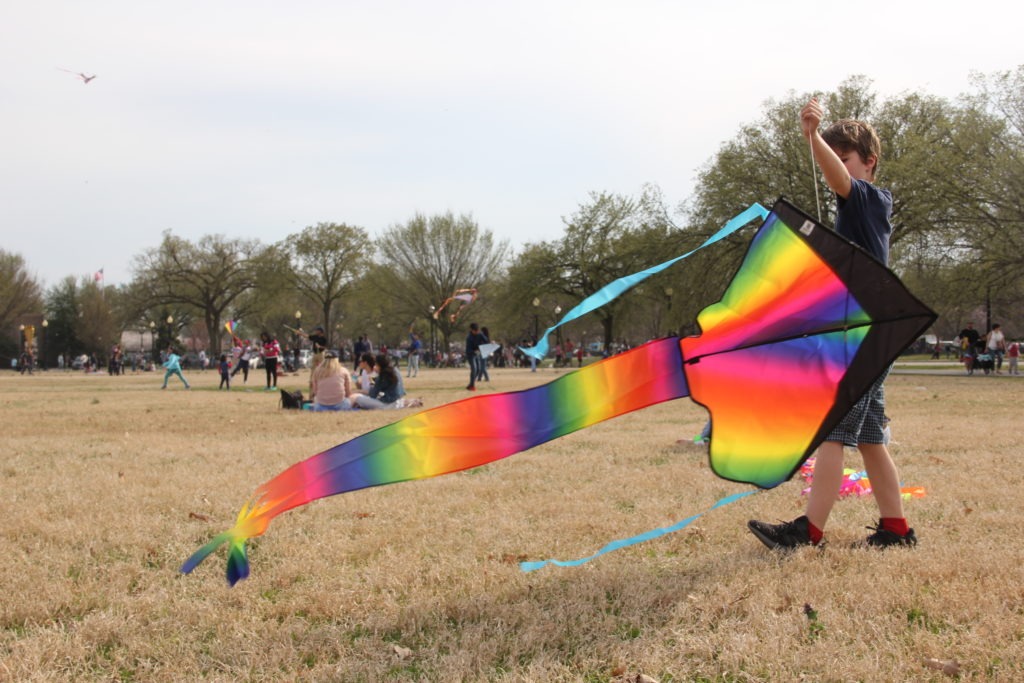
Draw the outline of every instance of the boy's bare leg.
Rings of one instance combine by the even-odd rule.
[[[885,444],[860,444],[858,448],[863,458],[865,467],[871,486],[873,495],[879,508],[880,518],[904,518],[898,471]]]
[[[843,443],[834,441],[826,441],[820,445],[816,453],[813,477],[806,513],[809,521],[820,530],[824,529],[832,508],[836,501],[842,484],[844,462],[843,457]]]

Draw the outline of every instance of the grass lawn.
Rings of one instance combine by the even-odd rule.
[[[709,512],[680,532],[598,558],[585,566],[521,573],[518,561],[586,557],[610,541],[675,523],[746,487],[712,475],[703,448],[692,443],[707,414],[686,398],[624,416],[473,471],[331,497],[281,515],[249,548],[253,575],[231,590],[224,581],[224,550],[186,577],[177,568],[197,547],[228,527],[254,488],[298,460],[412,412],[314,413],[279,411],[277,394],[261,391],[259,372],[229,392],[218,392],[216,372],[188,372],[192,392],[151,374],[119,377],[50,372],[28,376],[0,373],[4,457],[0,465],[0,557],[0,681],[278,681],[626,681],[642,673],[658,681],[950,680],[937,666],[958,667],[958,681],[1024,681],[1024,572],[1021,439],[1024,382],[1019,377],[966,375],[951,365],[949,372],[893,374],[887,384],[895,456],[906,484],[925,486],[928,495],[905,504],[921,544],[913,550],[872,551],[854,547],[877,517],[871,497],[839,501],[827,530],[828,546],[783,556],[769,552],[745,530],[747,518],[790,519],[802,510],[801,482],[794,481]],[[465,370],[423,370],[406,388],[431,407],[467,396]],[[481,393],[526,388],[564,371],[493,370]],[[305,375],[282,378],[281,387],[305,389]]]

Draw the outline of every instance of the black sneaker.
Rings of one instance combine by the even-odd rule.
[[[748,528],[757,538],[769,548],[785,550],[812,544],[809,528],[809,522],[807,516],[801,516],[791,521],[778,524],[771,524],[755,520],[748,521]]]
[[[903,537],[891,531],[882,528],[880,521],[876,527],[866,527],[874,532],[866,538],[866,542],[867,546],[881,548],[893,546],[905,546],[907,547],[916,546],[917,542],[916,536],[913,529],[909,529],[908,533]]]

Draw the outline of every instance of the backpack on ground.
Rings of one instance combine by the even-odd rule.
[[[280,393],[280,405],[282,409],[290,409],[301,410],[303,407],[303,395],[300,389],[293,392],[289,392],[281,388]]]

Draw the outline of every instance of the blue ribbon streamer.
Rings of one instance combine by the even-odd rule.
[[[681,530],[703,515],[710,511],[759,492],[757,489],[731,495],[723,498],[718,501],[709,509],[680,521],[670,526],[652,530],[630,538],[613,541],[602,548],[592,555],[581,559],[566,561],[552,559],[534,562],[521,562],[519,566],[522,572],[529,572],[537,570],[549,565],[564,567],[579,566],[601,555]]]
[[[696,248],[682,255],[660,264],[617,279],[585,299],[570,311],[557,323],[546,330],[542,336],[533,347],[521,348],[524,353],[541,361],[549,351],[548,338],[555,330],[565,324],[583,316],[613,300],[640,282],[684,259],[701,249],[723,239],[755,219],[764,220],[769,211],[758,203],[754,203],[744,211],[731,219],[717,232]]]

